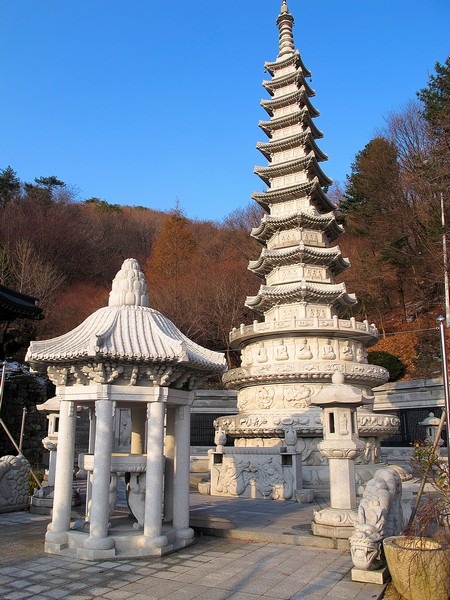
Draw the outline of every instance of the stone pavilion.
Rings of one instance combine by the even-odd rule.
[[[161,555],[186,546],[193,542],[193,531],[189,527],[189,468],[190,412],[194,389],[209,377],[226,371],[225,356],[201,347],[184,336],[171,321],[149,306],[146,281],[135,259],[126,259],[113,282],[108,306],[97,310],[75,329],[57,338],[31,342],[26,358],[33,370],[47,374],[56,386],[60,409],[53,515],[45,539],[45,552],[72,555],[82,559],[95,560],[123,556]],[[74,460],[76,411],[79,406],[89,408],[91,421],[89,453],[80,456],[79,466],[89,473],[85,520],[74,528],[71,522],[71,506]],[[115,412],[121,406],[131,410],[132,434],[130,454],[112,454]],[[113,519],[118,478],[125,474],[128,504],[135,519],[134,526],[129,518]]]

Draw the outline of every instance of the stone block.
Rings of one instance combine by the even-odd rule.
[[[376,570],[367,570],[359,569],[355,567],[351,569],[351,575],[352,581],[366,583],[380,584],[381,585],[385,583],[390,580],[389,572],[386,566]]]

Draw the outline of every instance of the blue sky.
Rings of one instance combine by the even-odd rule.
[[[142,205],[161,210],[171,210],[177,202],[189,217],[204,220],[219,220],[249,202],[252,191],[263,191],[264,185],[253,172],[254,165],[265,165],[265,159],[255,150],[255,142],[267,139],[256,123],[267,115],[258,104],[266,94],[260,83],[265,77],[263,63],[276,59],[278,44],[276,21],[282,0],[1,0],[0,51],[3,72],[0,95],[0,169],[11,165],[23,181],[32,181],[35,177],[55,175],[75,189],[80,200],[95,196],[117,204]],[[287,0],[295,19],[294,38],[306,66],[312,71],[313,103],[322,114],[315,122],[325,135],[318,145],[330,156],[323,169],[333,180],[344,182],[355,156],[376,133],[390,112],[399,111],[426,83],[436,61],[443,62],[450,53],[450,2],[443,0]]]

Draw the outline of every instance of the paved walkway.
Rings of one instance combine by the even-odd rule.
[[[272,600],[324,600],[376,600],[382,596],[383,586],[351,582],[350,578],[351,560],[347,550],[310,546],[314,541],[307,531],[314,506],[293,503],[205,497],[193,492],[191,496],[191,522],[198,532],[214,533],[223,537],[199,534],[194,545],[180,552],[160,558],[87,562],[44,553],[44,534],[50,517],[22,512],[0,514],[0,600],[46,600],[64,598],[75,600],[107,599],[112,600]]]

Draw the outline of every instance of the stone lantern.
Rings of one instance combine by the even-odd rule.
[[[353,532],[353,526],[357,518],[356,507],[355,460],[364,450],[365,445],[359,438],[356,411],[357,407],[371,402],[371,398],[364,396],[360,389],[344,383],[345,375],[337,371],[333,374],[331,386],[325,386],[312,403],[322,408],[323,440],[318,446],[321,455],[328,459],[330,475],[330,506],[320,511],[315,511],[312,529],[314,534],[327,537],[338,538],[349,538]]]
[[[433,444],[436,438],[440,424],[440,419],[436,417],[433,412],[430,412],[427,418],[420,422],[419,421],[419,425],[426,427],[426,432],[425,441],[428,443]],[[439,439],[438,443],[439,447],[443,445],[443,440]]]

